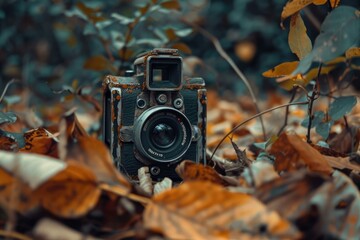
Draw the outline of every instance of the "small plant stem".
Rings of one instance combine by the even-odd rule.
[[[15,79],[11,79],[6,85],[0,97],[0,103],[1,103],[7,91],[11,84],[15,83],[13,82],[17,82],[19,81]]]
[[[318,80],[321,72],[322,64],[321,62],[319,66],[319,67],[316,81],[313,87],[313,92],[312,90],[310,97],[309,95],[307,96],[308,98],[309,103],[308,108],[308,117],[309,121],[307,131],[307,143],[312,143],[311,140],[311,132],[313,116],[313,105],[314,101],[318,98],[319,94],[319,87]]]
[[[289,108],[291,106],[287,106],[286,109],[285,116],[285,120],[283,125],[280,129],[277,135],[281,135],[280,134],[284,129],[287,125],[288,124],[288,120]],[[296,95],[296,94],[298,87],[296,86],[292,89],[292,93],[291,98],[290,97],[289,103],[292,103]]]
[[[278,109],[289,106],[294,105],[305,105],[310,103],[307,101],[303,101],[305,102],[296,102],[280,105],[266,110],[261,112],[242,122],[236,126],[229,132],[223,137],[214,150],[210,158],[211,161],[217,150],[226,138],[240,127],[252,120],[262,115],[275,110]]]
[[[195,24],[192,23],[184,19],[181,19],[184,23],[192,27],[198,31],[204,36],[212,42],[215,48],[219,54],[232,68],[238,76],[243,82],[247,88],[249,92],[257,112],[259,115],[260,111],[259,106],[258,106],[256,97],[252,88],[249,81],[239,68],[238,68],[234,62],[224,50],[221,45],[218,39],[210,33],[204,29]],[[261,124],[263,135],[264,140],[266,140],[266,132],[262,117],[260,115],[259,119]]]

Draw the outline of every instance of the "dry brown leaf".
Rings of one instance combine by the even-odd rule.
[[[30,187],[19,179],[13,176],[6,171],[0,168],[0,204],[4,209],[11,210],[15,210],[21,213],[25,213],[32,209],[36,208],[39,204],[38,203],[38,199],[34,196],[32,194]]]
[[[74,161],[82,163],[88,167],[93,171],[97,178],[101,182],[105,182],[111,184],[120,184],[126,189],[130,190],[131,186],[130,182],[116,169],[113,163],[109,150],[104,143],[93,137],[86,136],[84,137],[78,137],[76,143],[71,143],[70,149],[66,158],[66,161]]]
[[[93,171],[99,181],[111,184],[116,184],[120,183],[124,188],[129,190],[132,186],[129,182],[114,166],[109,150],[104,143],[93,137],[88,136],[86,132],[77,119],[74,113],[72,112],[64,118],[65,128],[65,133],[61,131],[62,140],[67,141],[66,154],[65,161],[74,161],[83,163]]]
[[[171,46],[171,47],[179,50],[187,54],[191,54],[192,52],[188,45],[187,45],[184,43],[176,43]]]
[[[266,229],[264,234],[269,237],[287,237],[293,239],[299,237],[298,232],[293,228],[289,222],[279,217],[277,213],[273,212],[268,212],[265,206],[256,199],[246,194],[240,193],[232,193],[217,185],[206,181],[196,181],[182,184],[180,187],[167,191],[153,197],[153,201],[146,207],[144,215],[144,224],[147,229],[164,234],[166,238],[171,239],[259,239],[260,235],[256,236],[259,232],[260,228]],[[245,234],[245,232],[252,234],[252,235]]]
[[[340,153],[347,154],[354,152],[358,149],[360,140],[360,128],[355,126],[348,126],[350,127],[345,127],[341,133],[335,135],[330,137],[328,142],[331,148],[332,149]]]
[[[58,140],[49,132],[44,128],[39,128],[28,131],[24,135],[25,143],[24,147],[20,149],[20,152],[25,152],[41,154],[51,156],[51,157],[58,158]]]
[[[285,175],[270,182],[264,184],[255,190],[255,196],[263,202],[270,209],[268,210],[276,211],[283,217],[292,221],[304,232],[319,231],[318,227],[321,226],[319,213],[316,208],[314,210],[309,202],[319,189],[330,180],[330,178],[314,173],[310,173],[306,171],[297,171]],[[326,201],[321,204],[325,205]]]
[[[281,21],[284,21],[285,19],[299,11],[308,5],[314,2],[314,0],[289,0],[284,7],[281,14]]]
[[[224,186],[234,186],[238,185],[238,184],[237,180],[230,178],[229,178],[222,176],[216,172],[213,168],[199,164],[197,164],[189,160],[185,160],[181,162],[181,164],[176,167],[176,171],[179,176],[185,181],[192,181],[199,180],[212,182],[212,183]]]
[[[17,152],[19,148],[18,143],[12,138],[5,136],[0,136],[0,149],[2,150],[14,152]]]
[[[72,218],[78,217],[84,215],[95,206],[100,195],[101,191],[97,184],[97,180],[96,177],[91,170],[81,164],[74,162],[68,162],[67,167],[63,170],[48,180],[34,191],[34,195],[40,200],[42,206],[57,216]]]
[[[315,149],[310,145],[302,140],[300,137],[293,133],[288,134],[282,133],[277,141],[273,144],[271,148],[270,153],[275,156],[275,169],[278,171],[288,171],[297,170],[305,165],[312,171],[327,174],[327,175],[331,174],[333,170],[324,157]]]
[[[312,44],[310,39],[307,34],[307,30],[305,25],[301,17],[300,13],[296,13],[298,14],[292,15],[290,23],[290,28],[288,40],[289,45],[292,52],[295,53],[300,60],[304,58],[305,56],[311,52],[312,48]]]

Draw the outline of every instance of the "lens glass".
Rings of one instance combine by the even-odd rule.
[[[176,133],[173,128],[169,125],[164,123],[160,123],[155,126],[152,132],[153,139],[152,137],[153,142],[157,147],[162,148],[166,148],[171,146],[174,142],[176,137]]]

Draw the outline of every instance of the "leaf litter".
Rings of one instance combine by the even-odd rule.
[[[349,147],[342,153],[305,142],[299,119],[289,123],[293,130],[284,132],[277,138],[272,138],[261,149],[261,131],[256,121],[250,122],[241,131],[237,131],[227,140],[207,166],[198,165],[189,160],[182,161],[175,169],[184,182],[179,184],[166,177],[161,183],[152,181],[146,167],[139,169],[140,184],[130,181],[113,166],[111,156],[106,146],[85,130],[73,110],[64,114],[58,126],[49,128],[41,127],[23,133],[25,146],[19,150],[6,148],[7,144],[2,144],[0,155],[0,204],[6,216],[2,222],[5,228],[14,214],[18,214],[13,232],[34,237],[43,236],[47,239],[56,239],[57,228],[74,237],[87,235],[90,239],[103,238],[107,239],[162,237],[170,239],[294,239],[312,237],[334,237],[345,238],[359,235],[359,192],[354,180],[360,169],[360,165],[352,160],[354,156],[348,155]],[[226,116],[227,112],[234,113],[235,118],[214,117],[207,127],[213,136],[222,136],[230,129],[222,122],[234,127],[240,118],[246,119],[249,115],[232,103],[222,101],[219,116]],[[335,146],[342,141],[333,137],[330,145]],[[289,116],[303,110],[295,107]],[[215,146],[215,142],[207,151],[211,153]],[[25,230],[16,226],[26,223]],[[352,146],[359,147],[357,138]],[[349,134],[344,127],[344,135]],[[267,120],[271,120],[271,113]]]

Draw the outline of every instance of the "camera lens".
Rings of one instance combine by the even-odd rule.
[[[153,132],[152,130],[153,142],[158,146],[156,147],[164,148],[168,147],[174,143],[176,136],[176,134],[173,128],[167,124],[161,123],[154,127]]]
[[[165,106],[156,106],[151,108],[150,108],[143,112],[134,123],[134,141],[136,149],[138,150],[140,154],[150,160],[153,160],[159,162],[169,162],[178,160],[184,155],[190,146],[192,138],[192,127],[187,117],[181,112],[171,107]]]

